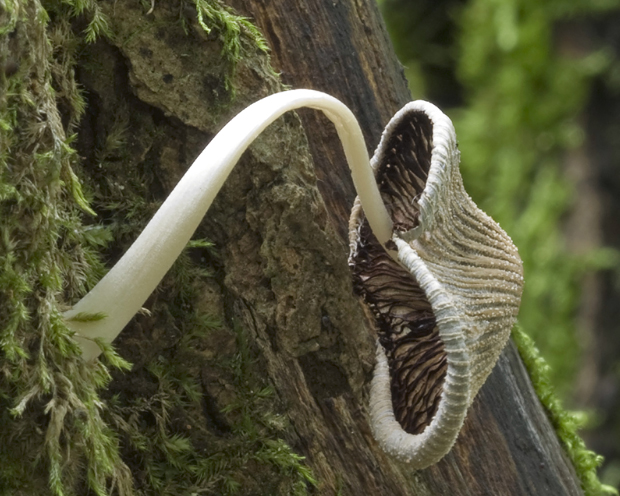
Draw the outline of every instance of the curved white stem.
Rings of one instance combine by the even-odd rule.
[[[352,112],[340,101],[326,94],[311,90],[293,90],[272,95],[255,103],[241,112],[218,133],[199,156],[128,251],[98,284],[71,309],[64,314],[68,327],[75,331],[86,360],[94,359],[102,352],[93,339],[98,338],[111,342],[139,310],[189,241],[232,169],[248,146],[272,122],[286,112],[302,107],[309,107],[323,111],[335,126],[341,141],[364,212],[376,237],[383,244],[392,237],[392,223],[378,191],[361,130]],[[102,320],[86,322],[71,319],[80,314],[100,314],[106,315]]]

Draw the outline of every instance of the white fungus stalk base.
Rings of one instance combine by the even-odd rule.
[[[392,236],[392,223],[379,194],[361,130],[353,113],[340,101],[326,94],[311,90],[293,90],[272,95],[255,103],[241,112],[218,133],[199,156],[128,251],[96,286],[70,310],[64,313],[67,326],[75,332],[86,361],[99,357],[101,350],[94,340],[99,338],[110,344],[142,306],[187,244],[233,168],[247,148],[265,128],[287,111],[307,107],[323,111],[335,126],[343,147],[352,175],[353,181],[372,229],[382,245]],[[78,315],[104,314],[104,319],[92,321],[70,320]]]

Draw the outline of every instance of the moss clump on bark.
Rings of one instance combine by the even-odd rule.
[[[0,73],[0,266],[0,365],[3,379],[0,383],[0,486],[5,494],[73,494],[81,484],[87,484],[96,494],[105,494],[110,478],[124,485],[128,479],[126,467],[119,457],[117,436],[101,418],[102,407],[97,391],[110,382],[109,370],[102,363],[86,364],[81,360],[80,351],[62,321],[60,302],[74,299],[92,285],[103,271],[96,254],[98,246],[107,242],[104,230],[82,226],[82,211],[90,212],[74,169],[77,161],[71,134],[84,109],[83,101],[75,83],[72,70],[73,45],[63,23],[51,23],[47,12],[37,0],[5,3],[0,15],[0,60],[3,67],[14,65],[14,70]],[[58,42],[54,47],[49,40],[52,36]]]
[[[222,56],[229,62],[229,75],[226,79],[226,87],[234,97],[235,89],[232,80],[237,62],[251,50],[257,48],[266,53],[268,49],[266,41],[258,29],[246,18],[238,15],[230,8],[218,0],[193,0],[195,5],[198,23],[207,34],[211,34],[213,31],[217,32],[222,43]],[[243,31],[247,36],[240,36]]]
[[[135,363],[133,368],[109,346],[104,347],[104,360],[86,364],[62,319],[62,310],[87,292],[106,271],[99,258],[114,260],[121,254],[156,209],[166,188],[157,172],[172,150],[155,145],[168,130],[160,111],[149,107],[127,91],[106,103],[92,85],[86,98],[78,80],[87,84],[107,62],[120,63],[119,50],[97,38],[115,39],[113,9],[124,6],[91,0],[6,1],[0,4],[0,371],[0,493],[15,495],[191,494],[192,490],[231,495],[267,491],[272,494],[304,494],[314,480],[302,461],[285,442],[287,423],[276,413],[277,398],[256,372],[257,363],[241,332],[218,323],[226,315],[223,307],[204,300],[205,291],[222,300],[221,290],[210,278],[209,266],[218,271],[218,261],[206,240],[193,240],[149,304],[151,312],[137,319],[123,344],[123,354]],[[174,2],[181,28],[197,27],[220,44],[218,72],[226,94],[216,99],[221,109],[231,102],[239,61],[259,53],[264,54],[251,66],[274,86],[275,76],[264,55],[266,47],[257,29],[217,1]],[[140,338],[158,342],[145,355]],[[216,355],[209,349],[214,339],[225,351]],[[198,140],[192,130],[187,131],[195,148]],[[89,53],[103,54],[102,59],[87,59]],[[115,79],[115,66],[103,84]],[[134,112],[142,104],[146,115]],[[133,125],[141,125],[142,132],[133,132]],[[214,116],[207,127],[216,127]]]
[[[274,413],[274,391],[260,377],[258,365],[243,330],[237,329],[234,337],[206,316],[196,316],[194,321],[184,322],[188,328],[174,346],[159,353],[133,373],[113,384],[109,393],[109,422],[123,438],[123,454],[136,478],[136,494],[162,494],[183,495],[208,490],[210,494],[228,495],[239,494],[266,494],[303,495],[314,481],[302,458],[294,453],[281,436],[288,427],[285,417]],[[205,359],[207,342],[220,344],[227,341],[228,345],[216,360]],[[227,407],[221,412],[214,411],[216,396],[227,395]],[[140,394],[131,394],[137,385],[142,390]],[[225,391],[218,390],[222,383],[226,384]],[[209,383],[217,378],[220,386]],[[133,387],[128,389],[124,383],[131,382]]]

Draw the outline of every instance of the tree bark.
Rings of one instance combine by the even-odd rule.
[[[254,18],[266,36],[273,50],[274,64],[286,83],[296,88],[305,87],[325,91],[344,101],[358,117],[370,147],[377,143],[384,125],[395,112],[410,99],[401,67],[396,59],[374,2],[364,1],[315,2],[312,6],[298,8],[283,0],[260,3],[243,0],[234,0],[233,4],[242,12]],[[436,466],[419,472],[413,482],[407,482],[397,494],[581,494],[579,483],[535,394],[515,348],[510,344],[475,403],[453,451]],[[318,177],[321,194],[341,235],[346,232],[348,209],[353,197],[344,162],[333,130],[322,124],[319,115],[302,113],[303,120]],[[389,462],[410,480],[406,466]],[[365,483],[355,488],[370,494],[371,485]],[[346,190],[339,189],[342,182],[349,185]],[[379,487],[377,494],[384,494]]]
[[[129,424],[166,431],[169,440],[184,435],[203,456],[232,452],[226,466],[245,460],[244,471],[236,481],[242,494],[292,494],[285,480],[286,464],[270,452],[270,464],[278,467],[282,480],[261,474],[261,460],[242,450],[282,439],[304,458],[318,484],[306,486],[309,494],[334,495],[581,495],[578,482],[539,403],[513,345],[509,345],[476,400],[453,450],[437,465],[418,472],[384,454],[371,436],[367,412],[368,386],[374,363],[375,334],[352,290],[347,264],[346,226],[355,193],[336,134],[327,119],[309,110],[280,119],[251,147],[225,185],[197,234],[214,242],[217,254],[201,248],[191,251],[144,306],[151,311],[137,316],[115,343],[120,353],[134,364],[132,372],[115,374],[106,396],[110,424],[119,431],[123,454],[141,494],[173,494],[169,488],[150,487],[149,455],[132,447]],[[267,55],[249,46],[232,74],[221,52],[226,49],[220,36],[207,34],[195,20],[195,11],[182,2],[156,2],[151,13],[136,1],[101,2],[115,36],[87,46],[80,55],[77,76],[86,93],[88,109],[79,126],[77,146],[99,217],[118,237],[105,254],[111,265],[217,130],[241,108],[283,87],[269,70]],[[312,88],[332,94],[348,105],[359,119],[369,146],[374,148],[389,117],[410,99],[401,68],[393,53],[375,4],[369,0],[336,0],[308,2],[234,0],[233,7],[254,20],[267,39],[275,68],[292,88]],[[199,383],[199,401],[180,400],[167,410],[163,405],[183,381]],[[223,325],[210,327],[206,335],[195,334],[196,314],[217,315]],[[182,288],[186,264],[209,265],[212,275],[195,277]],[[241,400],[250,396],[262,416],[257,428],[243,424],[257,415],[245,410]],[[228,105],[230,73],[237,95]],[[267,383],[275,394],[255,395]],[[210,485],[200,489],[215,495],[219,490]]]

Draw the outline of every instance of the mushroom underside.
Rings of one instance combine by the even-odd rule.
[[[438,409],[448,365],[446,352],[440,336],[431,304],[413,276],[390,256],[377,240],[360,212],[357,227],[357,242],[350,259],[354,288],[371,310],[377,322],[379,342],[385,351],[389,366],[391,398],[395,417],[405,432],[419,435],[430,424]],[[384,136],[373,160],[380,193],[394,224],[394,231],[405,232],[419,225],[419,207],[417,202],[425,187],[431,163],[433,123],[423,111],[411,111],[399,120]]]

